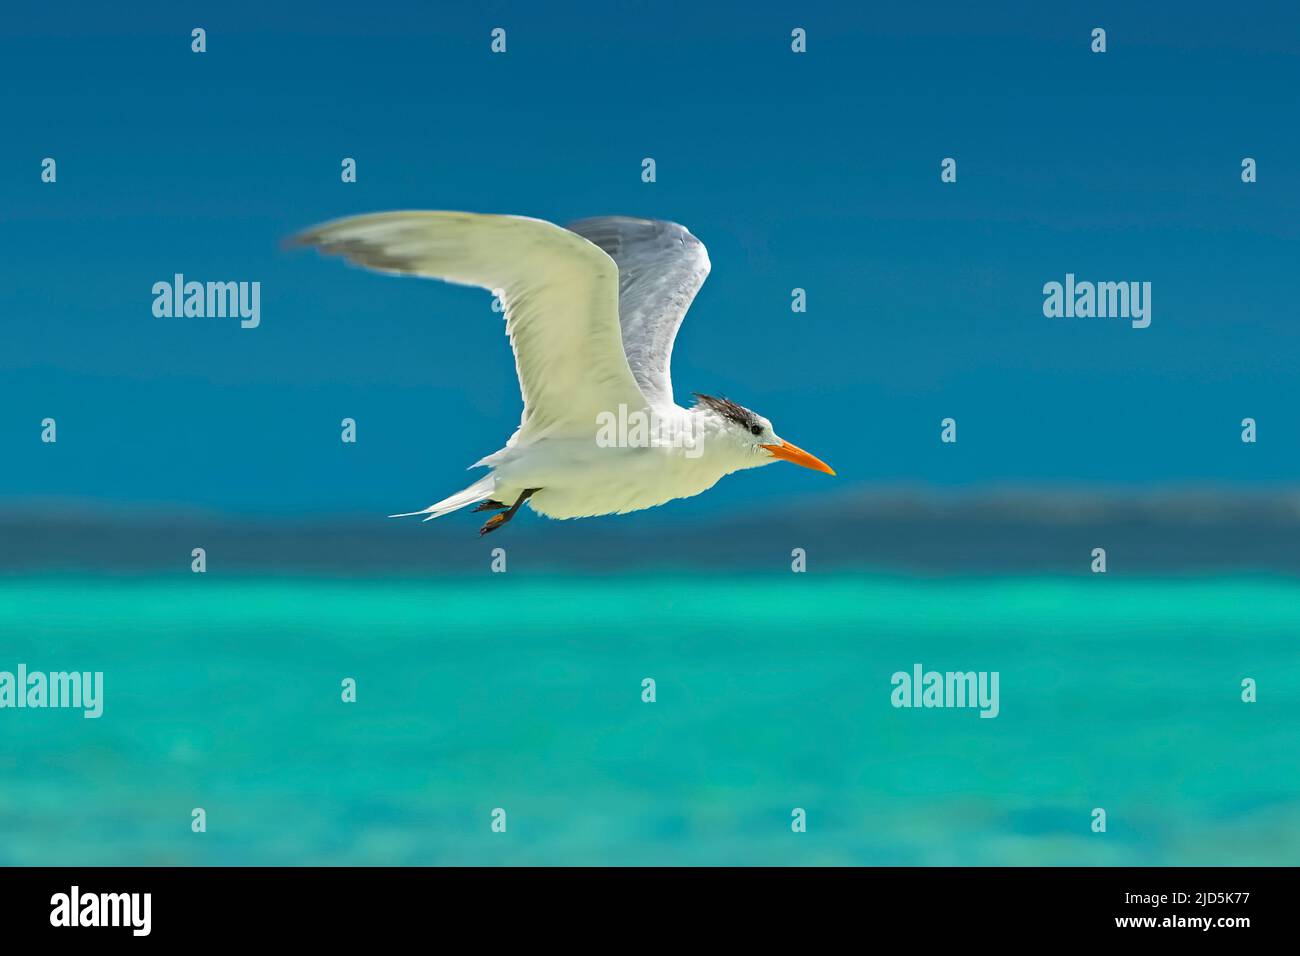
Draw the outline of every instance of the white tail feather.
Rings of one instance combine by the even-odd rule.
[[[488,499],[494,490],[495,482],[493,475],[489,474],[465,489],[419,511],[392,515],[388,517],[406,517],[424,515],[426,521],[449,513],[472,504]]]

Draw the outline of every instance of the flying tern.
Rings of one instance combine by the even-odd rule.
[[[534,218],[439,211],[398,211],[344,218],[309,229],[291,241],[381,272],[430,278],[488,289],[500,297],[524,404],[520,425],[504,447],[470,466],[490,468],[489,474],[462,490],[419,511],[392,517],[425,516],[426,521],[475,504],[475,511],[497,511],[479,531],[482,535],[502,527],[525,504],[546,517],[562,519],[626,513],[701,494],[731,472],[785,461],[834,475],[825,462],[776,435],[768,418],[727,399],[697,393],[690,409],[675,404],[670,373],[671,352],[679,326],[711,268],[705,246],[684,227],[665,221],[612,216],[580,220],[565,227]]]

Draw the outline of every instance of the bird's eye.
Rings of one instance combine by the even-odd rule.
[[[761,426],[756,424],[751,426],[750,430],[752,434],[756,436],[761,435],[763,430]]]

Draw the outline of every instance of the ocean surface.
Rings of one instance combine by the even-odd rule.
[[[1279,577],[885,577],[865,572],[552,576],[523,573],[407,580],[199,575],[0,576],[0,669],[103,671],[104,713],[92,720],[73,710],[0,709],[0,864],[891,864],[1300,864],[1300,581]],[[891,674],[924,669],[999,672],[999,716],[985,720],[973,709],[892,707]],[[1258,702],[1241,701],[1243,678],[1258,681]],[[192,809],[205,809],[207,832],[191,832]],[[793,809],[806,811],[807,832],[791,832]],[[1106,832],[1092,832],[1093,808],[1106,810]],[[356,703],[342,702],[344,678],[356,680]],[[654,678],[656,701],[642,702],[643,678]],[[492,832],[494,809],[505,810],[506,832]]]

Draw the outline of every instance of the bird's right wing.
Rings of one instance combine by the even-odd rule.
[[[618,315],[618,269],[606,253],[575,233],[543,220],[512,216],[430,211],[410,211],[365,215],[322,224],[295,237],[294,243],[314,246],[323,253],[344,255],[353,264],[384,272],[420,276],[489,289],[501,295],[524,403],[520,434],[535,436],[545,433],[594,434],[599,412],[617,412],[620,403],[639,410],[646,402],[630,369],[623,347]]]
[[[675,338],[691,302],[710,272],[710,262],[705,246],[682,225],[665,221],[613,216],[586,219],[571,223],[566,227],[598,246],[616,262],[619,274],[619,311],[624,349],[630,366],[643,394],[654,406],[672,405],[671,358]]]

